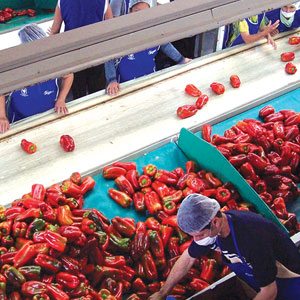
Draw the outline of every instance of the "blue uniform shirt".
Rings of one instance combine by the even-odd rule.
[[[242,255],[246,261],[253,269],[254,276],[260,287],[266,286],[273,282],[276,278],[277,270],[275,262],[276,260],[295,273],[300,274],[300,254],[292,241],[277,225],[257,214],[249,212],[235,211],[229,211],[224,214],[231,214],[234,229],[238,246]],[[225,238],[219,238],[222,246],[222,255],[225,262],[235,262],[238,258],[234,245],[231,234]],[[188,250],[190,256],[196,258],[208,254],[209,251],[216,248],[216,243],[209,246],[202,246],[198,245],[193,241]]]
[[[99,22],[104,20],[105,9],[106,5],[106,0],[60,0],[60,7],[63,20],[65,24],[65,31],[74,29]]]

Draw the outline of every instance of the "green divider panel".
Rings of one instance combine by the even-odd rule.
[[[224,182],[231,182],[236,187],[242,198],[253,205],[260,214],[277,224],[286,232],[287,231],[267,205],[263,202],[256,192],[250,186],[239,173],[217,149],[213,146],[184,128],[182,128],[180,134],[178,144],[181,149],[189,159],[196,161],[199,165],[201,167],[212,172]]]

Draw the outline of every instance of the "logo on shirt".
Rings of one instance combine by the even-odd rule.
[[[21,92],[20,95],[24,97],[28,97],[28,95],[27,88],[23,88],[22,90],[21,88]]]
[[[156,49],[152,50],[150,50],[148,51],[148,55],[152,55],[152,54],[156,53]]]
[[[45,95],[49,95],[55,92],[53,91],[55,90],[49,91],[49,90],[45,90],[43,94]]]
[[[134,54],[129,54],[128,56],[128,60],[135,60],[135,58]]]

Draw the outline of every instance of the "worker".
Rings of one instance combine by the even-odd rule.
[[[279,25],[279,20],[275,21],[274,23],[266,18],[265,14],[259,14],[234,23],[229,26],[229,35],[228,40],[225,47],[230,47],[246,43],[246,44],[255,42],[263,38],[267,38],[268,43],[272,45],[275,50],[276,48],[276,44],[271,35],[272,31],[273,33]]]
[[[24,89],[13,91],[8,97],[7,104],[4,95],[0,96],[0,133],[6,132],[10,127],[10,123],[12,123],[22,119],[54,108],[55,111],[59,114],[67,114],[68,112],[65,101],[72,84],[73,78],[73,74],[69,74],[62,77],[60,85],[58,84],[59,80],[55,79],[33,85],[33,86],[22,88]],[[27,43],[42,38],[46,38],[46,34],[37,24],[29,24],[20,29],[18,33],[20,39],[22,43]]]
[[[65,25],[65,31],[67,31],[106,20],[113,17],[111,8],[109,4],[108,0],[59,0],[56,8],[53,23],[49,32],[51,34],[56,34],[60,32],[63,21]],[[98,91],[104,89],[106,84],[105,83],[104,66],[102,63],[101,65],[89,68],[75,73],[74,76],[74,81],[72,87],[73,98],[76,99]]]
[[[110,4],[112,11],[113,17],[117,17],[123,15],[125,15],[129,13],[129,0],[110,0]],[[152,2],[150,6],[153,7],[157,5],[158,4],[156,0],[152,0]]]
[[[266,17],[273,23],[277,20],[280,20],[279,26],[277,28],[272,34],[273,35],[278,34],[276,33],[288,31],[300,27],[300,12],[299,10],[300,6],[300,2],[296,2],[289,5],[286,5],[281,8],[276,9],[266,13]]]
[[[119,82],[121,83],[127,81],[155,72],[155,56],[157,55],[159,48],[171,58],[178,63],[182,64],[190,61],[190,59],[183,57],[174,47],[170,42],[166,44],[161,46],[157,46],[135,53],[127,55],[115,60],[111,60],[105,63],[105,72],[107,84],[106,92],[110,95],[114,95],[118,93],[120,89]],[[130,13],[131,13],[150,8],[153,0],[130,0],[129,5]]]
[[[253,212],[241,211],[231,211],[221,212],[219,203],[215,200],[199,194],[191,194],[184,199],[178,211],[177,218],[178,226],[185,232],[192,236],[193,240],[189,248],[184,251],[173,267],[165,283],[158,292],[150,296],[149,300],[158,300],[165,299],[172,289],[188,272],[198,257],[205,255],[213,249],[221,250],[223,260],[236,275],[258,292],[253,300],[300,300],[300,254],[295,245],[284,231],[272,222]]]

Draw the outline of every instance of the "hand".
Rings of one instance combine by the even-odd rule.
[[[192,59],[184,57],[184,59],[179,63],[181,64],[185,64],[190,62],[191,60],[192,62]]]
[[[278,19],[273,25],[271,20],[268,25],[267,24],[263,31],[265,34],[266,35],[270,34],[270,33],[275,31],[279,25],[280,23],[280,22]]]
[[[54,111],[59,114],[63,115],[68,114],[68,110],[66,106],[65,101],[61,99],[57,99],[57,100],[55,104]]]
[[[279,30],[277,29],[275,29],[275,30],[270,33],[270,34],[272,37],[278,34],[279,34]]]
[[[114,82],[109,83],[106,89],[106,93],[111,96],[113,96],[117,94],[118,94],[118,93],[120,90],[120,86],[118,82],[114,81]]]
[[[52,27],[48,27],[47,31],[46,32],[49,36],[54,34],[52,32]]]
[[[8,119],[5,117],[0,117],[0,133],[5,133],[10,127],[10,125]]]
[[[275,51],[277,49],[277,45],[275,41],[273,39],[270,34],[268,34],[267,39],[268,44],[272,46],[274,49]]]

